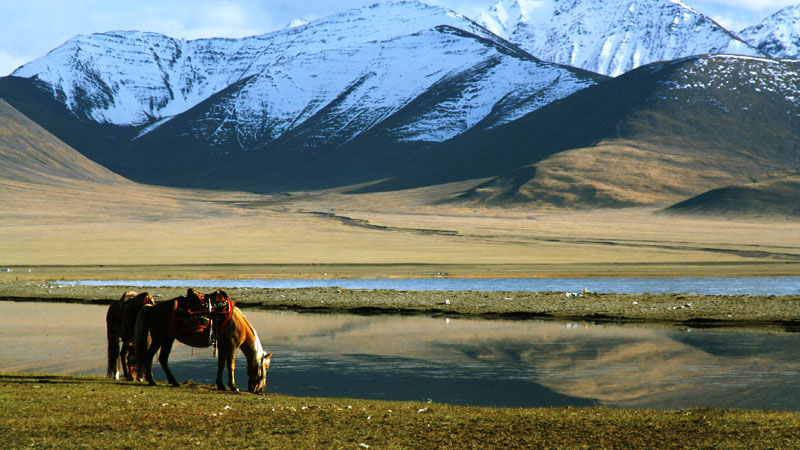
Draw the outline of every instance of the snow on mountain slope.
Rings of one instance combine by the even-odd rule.
[[[793,6],[789,6],[766,18],[760,23],[742,30],[739,34],[742,38],[766,54],[778,58],[800,58],[800,4]]]
[[[499,0],[477,20],[496,34],[509,40],[540,59],[573,66],[608,75],[616,76],[648,63],[675,59],[696,54],[727,53],[750,55],[761,55],[761,53],[733,35],[711,19],[677,0],[604,0],[600,2],[592,0]]]
[[[411,114],[392,131],[398,140],[444,140],[464,131],[490,116],[493,123],[502,123],[521,116],[549,102],[596,83],[600,77],[539,61],[471,21],[449,10],[412,1],[391,1],[353,10],[269,34],[238,39],[177,40],[153,33],[115,32],[76,37],[41,58],[21,67],[11,75],[42,80],[74,114],[101,123],[147,127],[139,136],[156,131],[168,118],[185,112],[205,101],[203,113],[193,113],[191,133],[205,136],[213,146],[234,141],[243,149],[257,148],[292,131],[305,140],[305,146],[344,143],[440,88],[440,97]],[[453,92],[452,83],[457,83],[460,90]]]

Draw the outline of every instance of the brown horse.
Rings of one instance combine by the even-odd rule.
[[[262,392],[266,386],[266,375],[269,368],[272,353],[265,352],[255,330],[238,308],[234,306],[228,326],[224,326],[223,320],[212,320],[212,327],[218,343],[218,368],[216,383],[218,390],[226,390],[222,378],[223,368],[227,365],[228,375],[228,387],[235,392],[240,392],[234,380],[235,354],[240,347],[247,360],[248,391],[255,393]],[[169,332],[173,311],[177,306],[178,298],[140,309],[136,324],[136,360],[140,363],[140,367],[150,385],[156,385],[152,372],[152,359],[160,348],[159,362],[172,386],[179,386],[168,366],[168,358],[175,339],[192,347],[205,348],[210,346],[212,341],[207,333],[198,332],[177,336],[170,336]],[[218,290],[204,298],[229,300],[228,294]],[[197,298],[198,294],[190,289],[187,297]],[[148,334],[152,342],[147,346]]]
[[[135,377],[134,356],[135,320],[141,307],[145,304],[154,305],[153,297],[148,293],[139,293],[128,291],[123,294],[119,301],[112,303],[109,307],[106,315],[108,347],[108,356],[107,377],[119,380],[119,369],[121,365],[125,379],[131,380]]]

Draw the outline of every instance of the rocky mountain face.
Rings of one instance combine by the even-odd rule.
[[[590,0],[499,0],[477,20],[494,33],[509,40],[540,59],[581,68],[606,75],[617,76],[640,66],[654,62],[671,60],[698,54],[728,53],[756,56],[763,56],[761,52],[735,36],[708,17],[677,0],[605,0],[601,2]]]
[[[793,6],[789,6],[766,18],[758,24],[742,30],[738,35],[765,54],[778,58],[800,58],[800,4]]]

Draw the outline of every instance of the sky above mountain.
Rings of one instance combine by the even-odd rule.
[[[41,56],[76,35],[115,30],[138,30],[158,32],[172,37],[191,39],[206,37],[240,37],[264,33],[284,28],[297,18],[310,21],[351,8],[372,4],[378,0],[195,0],[190,3],[179,0],[119,0],[112,2],[97,0],[76,0],[69,2],[54,2],[50,0],[28,0],[24,2],[0,2],[0,16],[5,19],[0,31],[0,76],[5,76],[21,65]],[[686,4],[710,16],[728,29],[735,31],[754,24],[783,7],[800,2],[800,0],[683,0]],[[425,3],[447,7],[470,17],[476,17],[493,4],[496,0],[429,0]]]

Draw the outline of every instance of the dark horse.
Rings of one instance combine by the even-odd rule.
[[[137,376],[134,365],[134,353],[135,321],[141,307],[146,304],[155,305],[152,295],[145,292],[140,294],[128,291],[124,293],[120,299],[109,306],[106,317],[107,326],[108,354],[107,377],[117,379],[119,378],[119,369],[121,365],[125,379],[130,380]]]
[[[239,392],[234,379],[234,371],[236,351],[241,348],[247,360],[248,391],[256,393],[262,392],[266,386],[266,375],[269,368],[272,353],[265,353],[255,330],[238,308],[234,306],[227,327],[223,327],[223,320],[212,320],[212,332],[216,333],[218,352],[218,369],[216,383],[218,389],[226,390],[222,380],[223,367],[228,366],[228,387],[235,392]],[[173,337],[169,333],[172,316],[178,297],[151,307],[144,307],[139,312],[136,323],[136,359],[150,386],[156,384],[152,372],[152,359],[160,348],[159,362],[172,386],[179,386],[168,366],[168,358],[175,339],[192,347],[206,348],[212,345],[208,333],[197,332]],[[209,300],[230,300],[227,294],[219,290],[204,297]],[[187,297],[203,298],[190,289]],[[148,334],[152,342],[147,346]]]

